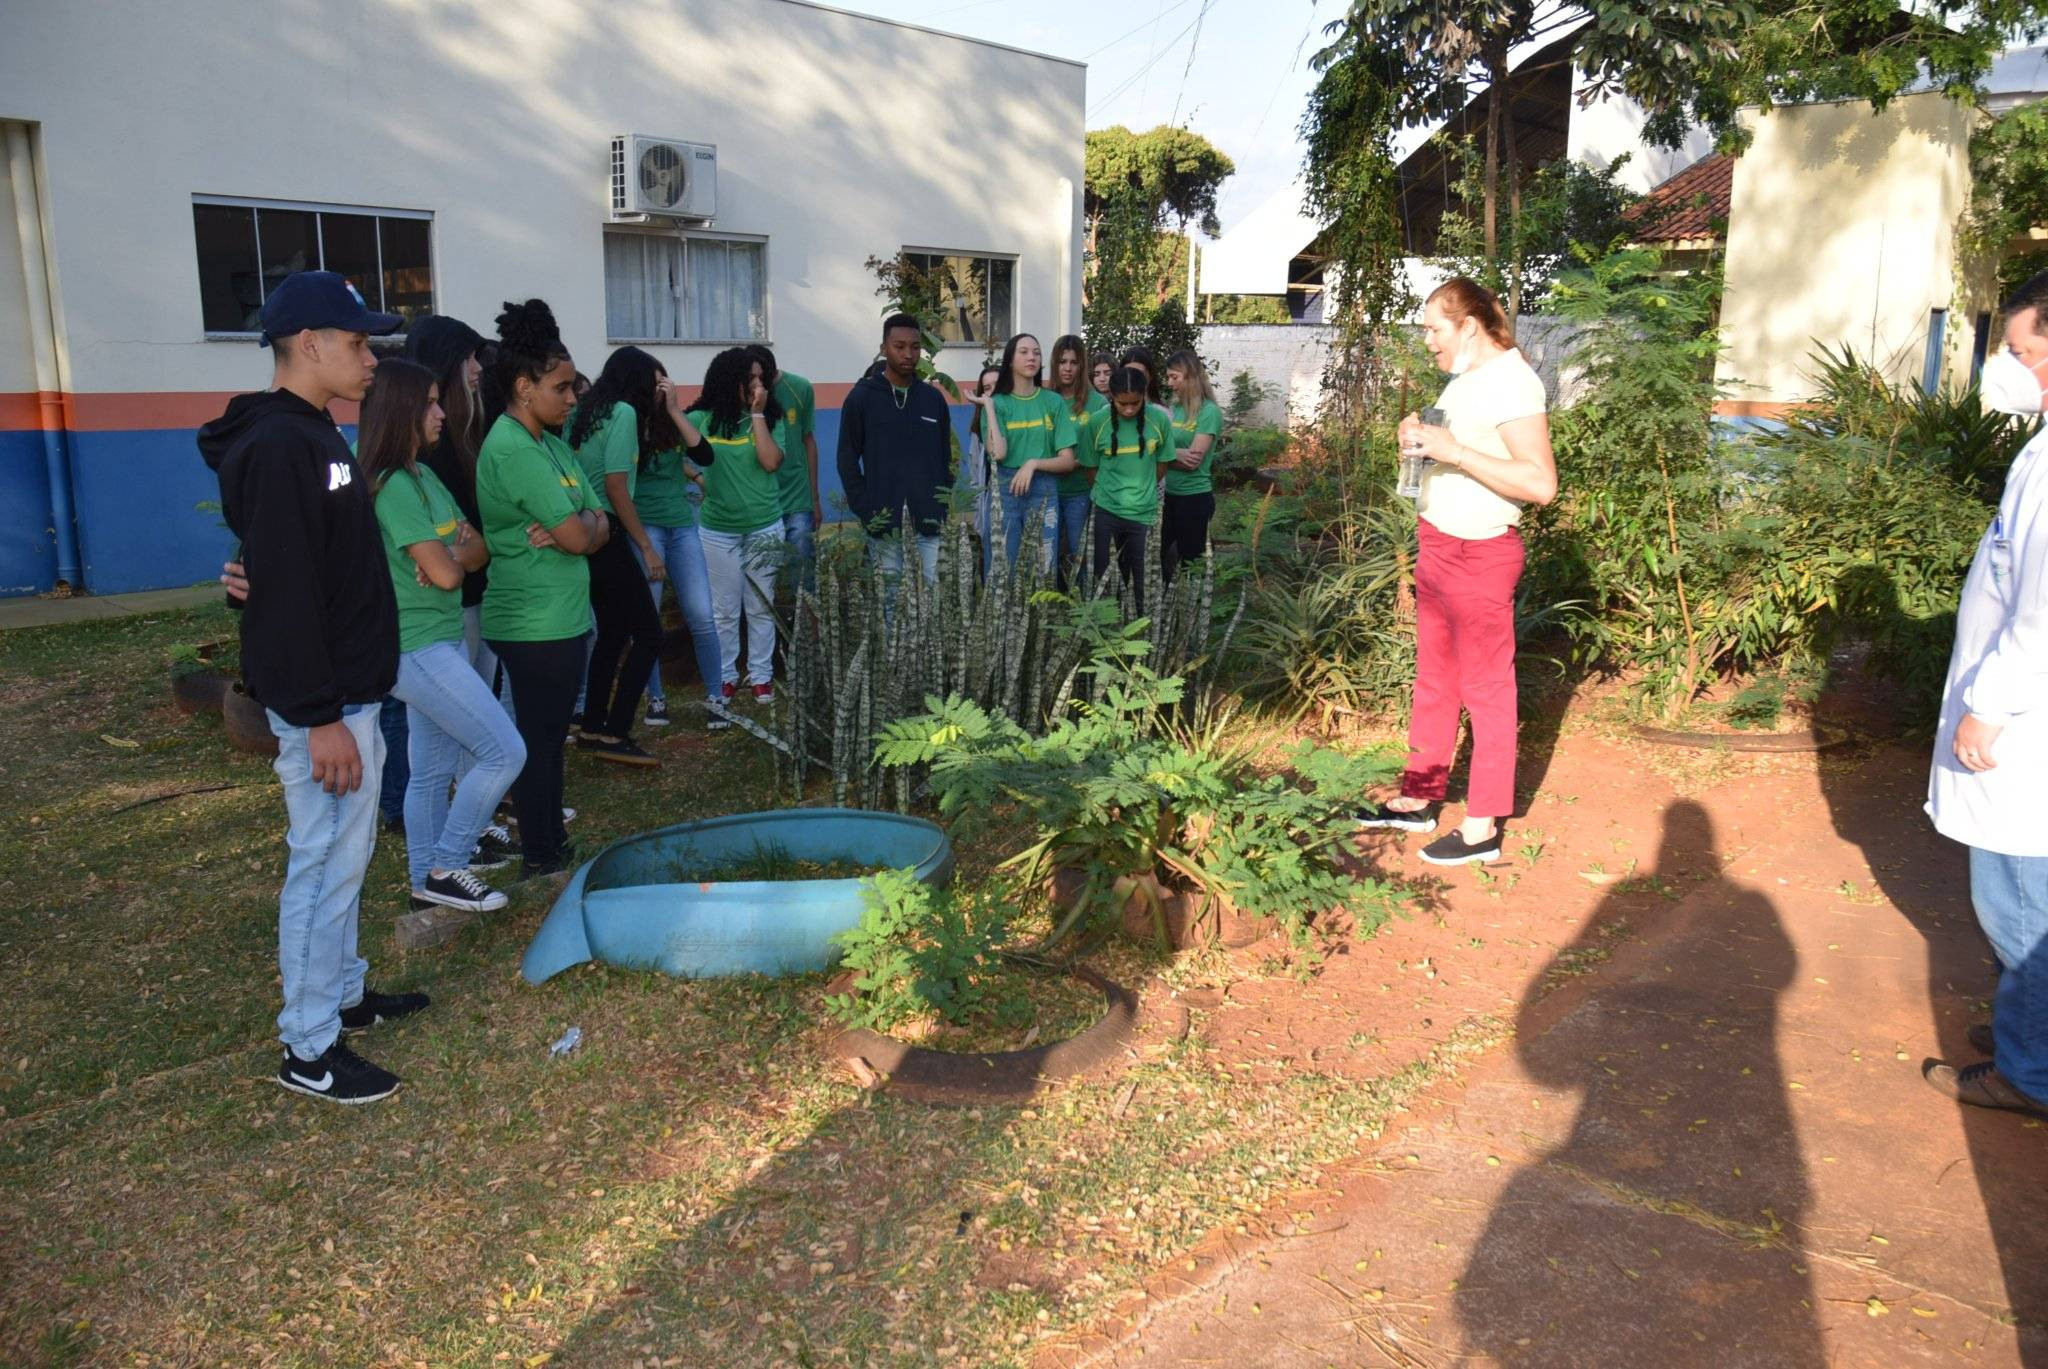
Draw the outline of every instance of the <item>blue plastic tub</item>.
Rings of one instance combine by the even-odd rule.
[[[680,824],[614,842],[577,870],[550,910],[523,957],[521,971],[535,985],[570,967],[594,959],[613,965],[660,970],[684,978],[746,974],[783,975],[827,970],[836,957],[831,938],[857,925],[864,909],[865,879],[694,883],[676,882],[675,871],[746,858],[761,847],[780,847],[798,860],[912,869],[927,883],[945,884],[953,869],[953,852],[944,830],[922,819],[865,810],[791,809]]]

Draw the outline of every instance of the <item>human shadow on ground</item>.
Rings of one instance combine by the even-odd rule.
[[[1664,921],[1655,950],[1581,996],[1560,984],[1602,962],[1617,943],[1617,922],[1644,907],[1641,894],[1619,890],[1605,899],[1527,993],[1518,1014],[1517,1053],[1524,1070],[1543,1086],[1579,1092],[1581,1103],[1568,1133],[1517,1174],[1498,1201],[1457,1287],[1455,1304],[1469,1351],[1520,1364],[1644,1364],[1664,1362],[1793,1366],[1826,1362],[1809,1284],[1795,1240],[1810,1192],[1778,1058],[1778,995],[1794,978],[1797,954],[1770,899],[1723,876],[1711,818],[1697,802],[1679,801],[1665,815],[1655,879],[1685,891],[1682,903],[1656,910]],[[1549,1114],[1535,1110],[1495,1120],[1503,1133],[1530,1132]]]
[[[1997,961],[1976,920],[1969,896],[1968,849],[1937,834],[1923,811],[1933,753],[1934,698],[1953,635],[1954,613],[1924,619],[1907,613],[1889,576],[1871,569],[1843,594],[1859,620],[1851,624],[1856,642],[1835,652],[1815,714],[1826,729],[1848,731],[1858,751],[1821,764],[1821,785],[1836,834],[1861,849],[1883,896],[1924,941],[1929,1007],[1939,1057],[1960,1066],[1981,1059],[1965,1038],[1971,1022],[1988,1020],[1988,1003],[1997,985]],[[2017,1114],[1961,1107],[1968,1164],[1988,1219],[2024,1365],[2048,1367],[2048,1189],[2039,1134]],[[1928,1203],[1942,1203],[1942,1187],[1965,1177],[1960,1167],[1929,1178]],[[1955,1111],[1959,1106],[1912,1080],[1928,1110]]]

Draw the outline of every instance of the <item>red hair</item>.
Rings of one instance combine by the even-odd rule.
[[[1476,320],[1481,331],[1497,345],[1505,349],[1517,347],[1516,337],[1495,294],[1467,277],[1454,277],[1433,290],[1425,303],[1439,303],[1450,321],[1460,324],[1468,318]]]

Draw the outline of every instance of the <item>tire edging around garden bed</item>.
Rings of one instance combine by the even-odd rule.
[[[859,1059],[887,1079],[882,1088],[923,1103],[963,1106],[992,1103],[1020,1103],[1039,1095],[1045,1085],[1077,1076],[1119,1056],[1136,1031],[1139,1001],[1128,989],[1087,969],[1074,967],[1065,972],[1102,992],[1107,1006],[1103,1017],[1077,1035],[1026,1049],[1000,1052],[954,1053],[915,1046],[867,1029],[842,1029],[826,1043],[826,1053],[837,1060]]]
[[[1706,750],[1723,749],[1735,752],[1778,754],[1812,753],[1833,748],[1847,740],[1848,734],[1840,730],[1826,735],[1814,730],[1789,733],[1707,733],[1674,731],[1637,724],[1631,729],[1637,738],[1655,744]]]

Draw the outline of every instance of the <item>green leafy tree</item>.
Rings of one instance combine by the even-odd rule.
[[[1142,134],[1117,126],[1088,133],[1084,158],[1084,206],[1087,259],[1083,290],[1090,346],[1105,349],[1129,344],[1165,301],[1184,287],[1187,269],[1185,235],[1192,226],[1212,236],[1221,230],[1215,204],[1221,185],[1234,171],[1233,161],[1205,139],[1187,129],[1160,126]]]
[[[1205,322],[1219,324],[1252,325],[1286,324],[1292,321],[1284,297],[1265,295],[1207,295],[1203,301]]]
[[[1979,125],[1973,132],[1969,148],[1973,180],[1971,208],[1965,224],[1965,236],[1973,251],[2000,263],[1999,284],[2008,290],[2048,264],[2048,244],[2032,243],[2015,249],[2036,225],[2048,225],[2048,102],[2036,102]]]
[[[1476,279],[1502,296],[1511,317],[1541,305],[1553,280],[1575,264],[1573,248],[1580,245],[1600,253],[1631,232],[1627,212],[1640,198],[1617,178],[1627,153],[1603,169],[1591,168],[1567,157],[1536,167],[1522,190],[1520,211],[1512,217],[1497,256],[1485,253],[1481,226],[1471,211],[1482,199],[1480,158],[1471,140],[1466,138],[1452,153],[1463,171],[1442,221],[1436,262],[1451,273]]]

